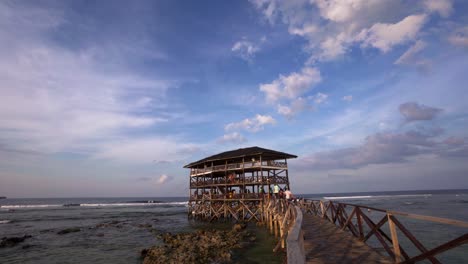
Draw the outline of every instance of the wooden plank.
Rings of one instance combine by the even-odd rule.
[[[374,264],[381,263],[389,264],[394,262],[389,258],[379,253],[364,243],[360,241],[350,233],[342,230],[330,222],[317,216],[307,215],[303,215],[304,243],[307,263],[370,263]]]
[[[391,237],[393,246],[394,256],[395,262],[400,262],[401,260],[401,253],[398,239],[397,232],[395,226],[395,225],[393,222],[390,214],[388,214],[387,217],[388,217],[389,227],[391,233]]]
[[[377,228],[377,232],[375,232],[375,235],[381,244],[387,252],[391,258],[392,256],[393,260],[395,257],[393,252],[390,248],[385,241],[382,236],[385,235],[386,237],[386,234],[379,228]],[[368,217],[364,214],[362,214],[363,218],[368,225],[368,226],[372,228],[376,226],[374,222]]]
[[[428,216],[400,212],[392,211],[388,211],[389,214],[403,216],[415,219],[423,220],[428,221],[451,225],[468,228],[468,222],[444,218]]]

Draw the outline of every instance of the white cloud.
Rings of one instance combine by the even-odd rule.
[[[444,17],[448,17],[452,13],[453,9],[451,0],[424,0],[424,4],[427,10],[431,12],[438,12],[440,16]]]
[[[423,14],[411,15],[394,24],[382,23],[377,23],[368,29],[364,29],[357,35],[357,40],[362,41],[364,47],[371,46],[376,48],[384,52],[388,52],[393,46],[414,40],[427,19],[427,15]]]
[[[94,151],[92,157],[95,159],[100,159],[118,161],[123,163],[148,164],[152,162],[163,163],[174,162],[188,158],[192,154],[200,149],[197,145],[185,142],[183,139],[176,137],[151,137],[139,138],[128,137],[124,138],[117,138],[94,144]]]
[[[272,24],[278,17],[282,17],[281,21],[287,25],[290,34],[300,36],[309,42],[305,50],[312,54],[307,64],[313,64],[317,61],[328,61],[337,59],[346,54],[352,45],[361,44],[361,48],[375,47],[386,53],[395,46],[414,40],[426,21],[428,7],[430,12],[439,12],[444,15],[449,12],[450,2],[443,0],[444,4],[427,2],[426,7],[421,6],[409,12],[420,12],[421,14],[408,15],[408,8],[402,1],[386,0],[328,0],[294,1],[263,0],[254,2],[256,8],[264,14],[269,13],[268,19]],[[388,21],[400,21],[392,24]],[[267,7],[269,11],[265,12]]]
[[[318,93],[314,96],[314,102],[317,104],[321,104],[325,102],[327,100],[328,96],[327,94],[321,93],[320,92]]]
[[[243,40],[236,42],[231,49],[232,51],[236,53],[242,58],[245,60],[249,61],[253,58],[254,54],[258,52],[260,49],[260,47],[253,44],[253,43],[246,40]]]
[[[345,95],[347,96],[343,96],[342,100],[349,102],[351,102],[353,100],[353,96],[351,95]]]
[[[170,83],[152,76],[146,77],[129,70],[126,64],[108,65],[94,56],[99,52],[103,57],[107,53],[98,46],[89,46],[78,51],[62,47],[48,37],[64,21],[63,14],[57,10],[0,3],[0,11],[9,15],[0,17],[0,38],[9,45],[0,47],[0,80],[0,96],[2,100],[0,107],[0,144],[11,149],[46,153],[67,152],[93,152],[96,147],[94,142],[99,141],[104,143],[129,131],[134,131],[147,128],[168,120],[162,116],[141,114],[152,109],[152,105],[163,100]]]
[[[395,61],[395,64],[404,64],[409,65],[424,66],[428,66],[430,63],[430,61],[419,56],[418,55],[427,45],[427,43],[423,41],[419,40],[418,41],[414,43],[410,48]]]
[[[174,178],[165,174],[164,174],[162,175],[158,178],[157,183],[161,185],[166,183],[172,180]]]
[[[319,28],[317,25],[311,24],[307,24],[301,27],[290,27],[288,30],[289,33],[293,35],[296,35],[304,37],[307,36],[312,36],[317,33],[319,32]]]
[[[367,6],[378,4],[381,1],[375,0],[319,0],[311,1],[316,4],[320,11],[321,16],[326,19],[336,22],[345,22],[354,19],[357,12]]]
[[[284,116],[289,119],[291,119],[298,113],[308,108],[312,108],[313,107],[309,106],[307,100],[301,97],[298,98],[294,100],[293,100],[290,106],[283,105],[279,104],[278,107],[278,113]]]
[[[275,1],[263,0],[249,0],[259,9],[261,9],[263,14],[270,24],[274,24],[274,22],[276,18],[277,12],[276,8],[277,4]]]
[[[251,118],[247,118],[239,122],[230,123],[225,126],[225,130],[227,131],[240,130],[245,130],[254,133],[264,129],[264,126],[269,124],[271,125],[276,124],[276,120],[272,117],[268,115],[263,115],[257,114],[255,117]]]
[[[309,67],[304,67],[299,73],[295,72],[290,74],[287,76],[280,75],[279,78],[270,83],[260,85],[260,90],[265,93],[267,101],[271,102],[275,102],[283,98],[291,99],[295,99],[308,91],[321,81],[321,77],[320,72],[317,68]]]
[[[218,139],[218,142],[223,143],[242,143],[246,142],[246,139],[238,132],[231,132],[233,133],[226,134],[222,137]]]

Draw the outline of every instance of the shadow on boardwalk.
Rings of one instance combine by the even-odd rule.
[[[318,217],[307,214],[304,214],[302,228],[304,231],[304,243],[306,258],[306,263],[394,263],[391,259],[386,256],[379,254],[378,252],[356,238],[348,232],[341,230],[333,224],[326,220]]]

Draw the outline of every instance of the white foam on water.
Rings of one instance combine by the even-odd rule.
[[[56,207],[60,207],[63,205],[59,204],[40,204],[38,205],[4,205],[0,206],[0,208],[10,209],[27,208],[39,208]]]
[[[188,200],[183,202],[172,202],[150,203],[152,202],[146,203],[85,203],[77,205],[61,204],[48,204],[26,205],[4,205],[0,206],[0,209],[4,210],[13,209],[37,208],[62,207],[68,207],[66,208],[75,207],[117,207],[140,206],[165,206],[169,205],[176,206],[183,206],[188,204]]]
[[[6,224],[11,222],[11,220],[0,220],[0,224]]]
[[[366,199],[374,197],[375,196],[344,196],[340,197],[323,197],[323,198],[328,200],[345,199]]]
[[[96,203],[82,204],[79,206],[88,207],[105,207],[116,206],[114,207],[123,206],[156,206],[175,205],[187,205],[188,203],[188,201],[184,201],[186,202],[172,202],[152,203]]]
[[[341,199],[339,200],[358,199],[373,199],[388,198],[392,198],[411,197],[427,197],[425,198],[432,196],[432,194],[404,194],[400,195],[379,195],[359,196],[344,196],[338,197],[340,196],[334,197],[323,197],[324,199],[331,200],[336,200]]]

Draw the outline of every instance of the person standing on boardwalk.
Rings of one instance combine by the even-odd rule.
[[[292,193],[289,189],[286,188],[284,194],[287,201],[288,199],[288,201],[294,198],[293,194]]]
[[[278,184],[274,184],[273,191],[275,198],[279,198],[278,194],[279,195],[280,186],[279,188]]]

